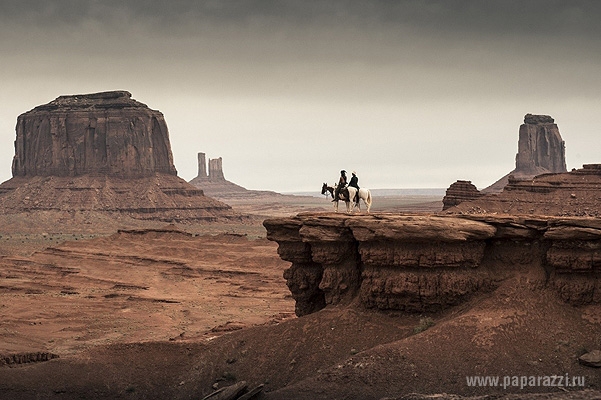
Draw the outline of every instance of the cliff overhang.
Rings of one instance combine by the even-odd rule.
[[[475,294],[494,290],[502,280],[520,273],[534,286],[555,290],[562,300],[575,305],[601,302],[601,218],[494,215],[401,215],[397,214],[345,215],[326,213],[305,213],[293,217],[264,220],[268,239],[278,243],[278,255],[293,264],[283,273],[296,304],[296,314],[302,316],[319,310],[328,305],[356,303],[367,308],[413,312],[435,312],[460,304]]]

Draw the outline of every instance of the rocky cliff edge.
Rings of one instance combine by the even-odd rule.
[[[520,274],[525,275],[533,287],[547,287],[558,293],[562,300],[573,305],[601,303],[601,220],[595,218],[479,215],[463,216],[427,216],[380,214],[354,216],[325,213],[308,213],[290,217],[264,220],[268,240],[277,241],[279,257],[293,264],[283,274],[296,302],[296,314],[300,316],[317,311],[328,305],[357,303],[367,308],[413,312],[438,311],[461,303],[475,294],[494,290],[503,279]]]

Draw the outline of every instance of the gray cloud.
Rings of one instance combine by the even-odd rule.
[[[271,0],[157,1],[7,0],[0,2],[0,63],[2,92],[1,139],[6,143],[13,141],[16,115],[63,94],[119,89],[130,90],[137,99],[164,112],[171,130],[176,166],[187,180],[195,176],[195,151],[206,151],[208,157],[224,156],[224,170],[237,183],[255,188],[281,190],[291,182],[276,183],[270,176],[270,160],[282,160],[283,176],[299,175],[298,169],[312,170],[307,182],[326,171],[338,171],[340,162],[328,153],[341,144],[359,161],[359,149],[367,151],[365,164],[360,166],[374,185],[427,185],[446,186],[456,178],[466,178],[474,164],[480,165],[475,183],[484,186],[512,168],[519,121],[527,111],[554,114],[564,135],[579,131],[568,143],[568,154],[581,154],[575,161],[594,162],[591,142],[595,137],[585,118],[599,105],[601,54],[601,1],[416,1],[354,0],[327,1]],[[10,154],[0,154],[0,168],[10,169]],[[421,172],[415,179],[394,168],[405,171],[413,166]],[[232,150],[232,140],[244,144],[245,153]],[[264,143],[273,143],[275,151],[268,151]],[[251,162],[255,173],[245,175]],[[312,183],[293,183],[311,188]],[[588,143],[576,150],[577,142]]]
[[[78,24],[85,20],[95,20],[106,22],[126,20],[137,21],[151,20],[157,23],[153,28],[176,32],[183,27],[189,28],[202,23],[253,25],[261,29],[261,21],[266,25],[282,23],[299,26],[351,24],[359,29],[370,27],[379,29],[404,25],[419,27],[425,31],[478,33],[488,35],[534,33],[553,36],[562,34],[589,35],[598,35],[600,30],[598,20],[601,10],[601,4],[593,0],[575,0],[568,2],[560,0],[438,0],[434,1],[422,0],[344,0],[332,1],[320,0],[307,2],[299,0],[176,0],[172,1],[152,0],[147,1],[93,0],[5,0],[0,5],[0,18],[4,21],[30,22],[49,26]]]

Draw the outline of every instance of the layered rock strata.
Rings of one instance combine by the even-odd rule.
[[[42,177],[16,177],[0,184],[0,212],[6,213],[57,212],[93,212],[125,214],[137,219],[154,220],[169,222],[184,222],[215,221],[221,219],[240,219],[244,217],[234,212],[228,205],[204,195],[202,191],[193,187],[182,179],[172,175],[156,174],[152,176],[128,179],[113,177],[91,175],[68,178],[52,176]]]
[[[509,214],[535,214],[555,216],[601,217],[601,210],[598,205],[601,194],[601,164],[586,164],[583,168],[564,173],[544,174],[528,179],[519,179],[511,177],[502,193],[494,194],[489,193],[472,200],[467,200],[445,210],[445,214],[486,214],[490,213]]]
[[[89,174],[100,174],[124,178],[150,176],[156,173],[177,174],[173,161],[169,140],[168,129],[162,114],[131,98],[131,93],[124,91],[114,91],[82,95],[61,96],[47,104],[36,107],[18,117],[16,129],[15,152],[12,169],[14,176],[79,176]]]
[[[586,218],[564,218],[477,216],[448,217],[440,216],[376,215],[352,216],[308,213],[293,217],[266,220],[267,238],[279,243],[278,252],[281,258],[292,263],[284,275],[296,303],[296,314],[300,316],[314,312],[328,305],[358,303],[367,308],[413,312],[438,311],[461,303],[474,294],[493,290],[500,280],[517,273],[528,275],[533,287],[548,286],[554,288],[562,299],[572,304],[601,303],[601,220]]]

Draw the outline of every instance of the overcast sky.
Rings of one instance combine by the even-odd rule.
[[[225,178],[249,189],[275,190],[280,192],[320,190],[322,182],[334,183],[341,169],[358,172],[360,186],[371,188],[445,188],[458,179],[467,179],[483,189],[514,168],[519,126],[526,112],[553,116],[566,143],[567,168],[578,168],[587,163],[601,163],[601,124],[597,121],[601,105],[601,1],[373,0],[323,1],[291,0],[245,0],[170,1],[0,0],[0,164],[0,182],[10,178],[17,116],[60,95],[116,90],[129,90],[134,98],[163,113],[169,128],[174,160],[179,176],[189,181],[197,175],[197,152],[205,152],[207,158],[222,157]]]

